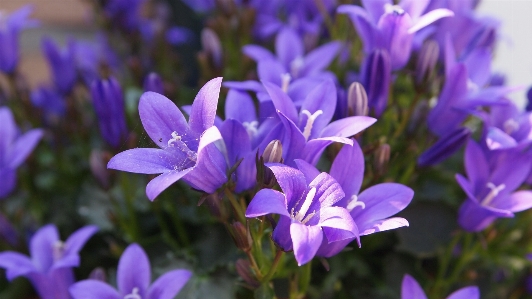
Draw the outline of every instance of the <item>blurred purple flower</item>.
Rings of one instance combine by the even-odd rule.
[[[98,118],[100,131],[103,137],[108,144],[115,148],[119,147],[122,141],[124,141],[128,133],[126,123],[124,107],[124,100],[122,90],[119,83],[115,78],[112,77],[106,80],[98,80],[93,82],[90,89],[93,105]]]
[[[138,245],[134,243],[127,247],[120,258],[116,277],[118,290],[103,282],[95,279],[84,280],[73,284],[70,288],[70,293],[74,299],[167,299],[171,299],[175,297],[190,278],[192,274],[189,270],[175,270],[168,272],[161,276],[150,286],[151,276],[151,268],[149,260],[143,249]]]
[[[149,91],[161,94],[164,94],[164,84],[161,78],[157,73],[153,72],[146,76],[144,80],[143,87],[144,91],[147,92]]]
[[[30,96],[32,104],[36,107],[42,109],[45,115],[45,119],[48,121],[62,117],[66,112],[66,105],[64,96],[59,93],[55,88],[51,86],[47,86],[43,85],[38,87],[32,91]]]
[[[76,231],[63,243],[59,238],[58,230],[55,225],[50,224],[39,229],[30,240],[30,250],[31,258],[16,252],[8,251],[0,253],[0,267],[6,269],[6,275],[8,280],[12,280],[17,277],[23,276],[30,280],[39,295],[44,299],[71,299],[67,288],[74,283],[74,278],[72,267],[78,266],[80,262],[79,252],[86,242],[98,229],[94,226],[86,226]]]
[[[467,143],[464,159],[467,179],[458,173],[455,178],[468,197],[459,209],[459,224],[466,230],[472,232],[482,230],[499,217],[513,217],[515,212],[523,211],[532,207],[532,191],[524,190],[514,192],[525,180],[530,172],[532,164],[532,158],[530,154],[516,149],[501,150],[496,153],[486,153],[475,141],[471,140]]]
[[[420,166],[430,166],[435,165],[443,161],[449,157],[461,148],[463,144],[465,144],[469,137],[472,133],[470,129],[465,127],[460,127],[455,130],[449,132],[447,135],[440,137],[438,141],[420,155],[417,160],[417,164]]]
[[[389,94],[390,86],[392,82],[390,57],[387,51],[383,49],[376,49],[369,54],[364,60],[361,71],[361,79],[362,83],[368,92],[368,106],[373,109],[375,116],[378,117],[383,113],[387,106]]]
[[[16,182],[16,170],[32,152],[43,135],[43,131],[40,129],[33,129],[21,135],[19,130],[16,124],[12,113],[10,109],[6,107],[0,107],[0,192],[0,199],[4,198],[15,188]]]
[[[108,163],[108,168],[136,173],[153,174],[163,173],[150,181],[146,188],[146,194],[151,201],[172,184],[182,178],[189,184],[196,189],[211,193],[227,181],[226,172],[227,162],[215,143],[222,140],[219,130],[213,126],[215,117],[222,78],[215,78],[208,82],[201,88],[192,105],[188,124],[181,112],[172,101],[162,95],[152,92],[147,92],[142,95],[139,104],[139,114],[144,127],[148,135],[161,149],[147,148],[138,148],[125,151],[114,156]]]
[[[51,38],[45,37],[42,41],[42,49],[51,69],[54,83],[57,89],[61,94],[66,95],[70,93],[77,80],[76,49],[76,42],[72,39],[68,40],[66,48],[61,51]]]
[[[258,192],[250,203],[246,211],[246,217],[250,218],[271,214],[279,214],[280,218],[273,232],[272,238],[281,249],[285,251],[294,250],[295,257],[299,266],[308,263],[316,254],[322,242],[324,233],[329,242],[334,242],[349,238],[358,238],[358,230],[353,220],[345,208],[332,206],[344,197],[344,193],[336,180],[326,173],[321,173],[311,181],[307,180],[304,173],[299,170],[280,164],[273,163],[267,165],[273,172],[283,192],[270,189],[263,189]]]
[[[428,299],[421,287],[415,279],[411,275],[406,274],[403,279],[402,283],[401,294],[401,299]],[[470,286],[458,290],[449,295],[446,299],[480,299],[480,292],[477,286]]]
[[[0,71],[11,75],[15,70],[19,60],[19,35],[23,28],[34,27],[38,25],[38,21],[30,19],[28,18],[33,11],[33,5],[26,5],[8,15],[4,15],[0,11]]]

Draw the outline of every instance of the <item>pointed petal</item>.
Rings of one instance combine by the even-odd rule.
[[[248,133],[241,123],[236,120],[231,119],[227,119],[223,123],[219,129],[224,141],[230,166],[233,166],[237,161],[239,159],[243,158],[247,153],[251,152],[251,145]]]
[[[1,161],[7,158],[7,153],[8,149],[15,139],[17,135],[18,130],[15,123],[13,115],[10,109],[6,107],[0,107],[0,135],[3,138],[0,138],[0,161]]]
[[[257,118],[255,105],[251,97],[248,92],[246,92],[234,89],[230,89],[228,93],[226,98],[225,107],[225,115],[226,119],[233,119],[237,120],[242,124],[246,122],[250,123],[253,121],[257,121]]]
[[[371,17],[366,10],[359,6],[355,5],[340,5],[337,10],[337,13],[342,14],[347,14],[351,20],[358,34],[362,40],[365,53],[369,53],[374,47],[377,30],[374,24],[378,23],[376,20],[372,20]]]
[[[363,191],[358,197],[358,201],[362,202],[366,205],[363,209],[355,207],[355,208],[351,213],[351,215],[359,227],[360,231],[363,231],[367,229],[366,224],[370,225],[373,222],[377,220],[381,220],[396,214],[404,209],[411,201],[414,195],[413,190],[401,184],[393,183],[383,183],[371,187]]]
[[[474,190],[472,185],[470,183],[466,178],[459,174],[457,174],[456,173],[455,178],[462,189],[465,192],[469,199],[476,201],[478,200],[474,194]]]
[[[374,23],[377,23],[380,18],[385,12],[385,5],[390,5],[394,3],[390,0],[362,0],[362,4],[363,6],[368,12],[372,19]]]
[[[486,140],[486,144],[490,150],[503,149],[507,149],[512,148],[517,146],[518,144],[515,139],[500,129],[496,127],[490,127],[487,129]]]
[[[471,191],[474,194],[478,194],[485,186],[488,181],[489,171],[489,165],[485,155],[481,147],[473,140],[469,140],[466,146],[464,157],[464,163],[467,176],[473,188]]]
[[[474,286],[469,286],[471,287],[466,287],[458,290],[449,295],[446,299],[479,299],[480,297],[480,292],[478,287]]]
[[[239,90],[244,91],[252,91],[257,92],[263,90],[263,87],[261,83],[257,81],[251,80],[246,80],[248,81],[243,81],[239,82],[235,81],[225,81],[222,85],[227,88]]]
[[[146,194],[148,198],[152,201],[162,192],[171,185],[177,181],[182,178],[188,173],[194,169],[193,167],[179,171],[174,171],[166,172],[160,175],[153,179],[147,184],[146,189]]]
[[[16,185],[16,172],[14,169],[8,168],[3,168],[5,169],[0,169],[0,177],[2,177],[2,180],[0,180],[0,199],[4,198],[12,192]]]
[[[399,6],[403,8],[414,20],[421,16],[421,15],[425,10],[430,1],[431,0],[401,0],[399,4]]]
[[[286,165],[294,166],[294,159],[300,158],[303,151],[306,143],[305,138],[302,133],[296,125],[281,112],[278,112],[279,117],[284,127],[284,133],[282,141],[283,149],[283,157]]]
[[[303,44],[301,38],[294,30],[289,27],[284,27],[278,34],[275,41],[275,46],[276,54],[279,60],[285,68],[290,69],[291,63],[298,58],[303,57],[304,53]]]
[[[259,79],[262,83],[269,82],[277,86],[282,86],[283,82],[282,81],[282,75],[287,74],[287,70],[281,64],[281,63],[276,60],[272,60],[268,61],[262,61],[257,64],[257,74]],[[263,89],[261,86],[261,90]]]
[[[454,16],[454,15],[453,11],[446,9],[441,8],[443,9],[436,9],[429,12],[421,16],[413,26],[409,28],[408,33],[412,34],[440,19],[445,17],[449,17]]]
[[[54,269],[62,267],[74,267],[79,266],[79,252],[85,244],[89,238],[90,238],[98,231],[98,227],[93,225],[89,225],[82,228],[74,232],[66,241],[64,245],[65,250],[62,258],[54,263],[53,267]]]
[[[284,251],[289,251],[293,250],[292,239],[290,233],[290,226],[293,220],[289,217],[281,215],[274,230],[272,234],[272,240]]]
[[[376,122],[375,118],[364,116],[352,116],[335,121],[326,126],[321,133],[320,137],[329,137],[333,136],[342,137],[349,137],[353,136],[357,134],[371,125]]]
[[[394,229],[402,227],[409,226],[409,224],[407,220],[403,218],[397,217],[394,217],[383,220],[377,220],[373,222],[367,223],[365,225],[365,229],[360,234],[361,236],[375,233]]]
[[[327,239],[329,243],[343,240],[358,237],[358,230],[357,226],[349,213],[346,209],[339,207],[328,207],[320,210],[320,226],[330,228],[330,229],[324,231],[326,235]]]
[[[304,175],[299,170],[282,164],[272,163],[267,165],[271,169],[275,176],[278,183],[282,190],[285,195],[287,207],[288,205],[289,207],[292,200],[298,200],[302,195],[305,191],[307,186]]]
[[[9,154],[6,160],[8,163],[8,167],[16,168],[22,164],[22,163],[29,155],[34,149],[42,137],[43,133],[42,129],[33,129],[16,139],[9,151]]]
[[[515,215],[509,211],[502,210],[486,206],[482,206],[476,202],[470,199],[466,199],[459,209],[458,222],[462,228],[469,232],[477,232],[482,230],[492,223],[495,219],[502,217],[507,218],[512,217]]]
[[[320,157],[326,147],[334,142],[343,143],[351,146],[353,141],[354,140],[346,138],[340,137],[327,137],[323,138],[319,138],[313,139],[307,142],[305,146],[302,158],[312,165],[316,165]]]
[[[517,191],[513,193],[506,197],[500,198],[498,201],[497,198],[492,202],[491,206],[498,209],[503,210],[507,210],[513,212],[520,212],[532,208],[532,191],[528,190],[520,190],[522,191]]]
[[[294,104],[287,94],[282,91],[279,87],[269,82],[262,82],[271,99],[274,104],[275,108],[283,114],[294,123],[297,123],[298,119],[298,115],[297,110]]]
[[[192,275],[192,272],[185,270],[175,270],[164,274],[155,281],[151,286],[148,291],[147,295],[147,299],[170,299],[174,298],[188,281]]]
[[[303,160],[299,159],[295,159],[294,161],[297,166],[298,169],[304,174],[305,178],[306,181],[309,182],[313,181],[320,173],[314,166]]]
[[[401,299],[427,299],[427,298],[423,290],[416,280],[412,277],[410,275],[406,274],[403,279],[402,283],[401,292]]]
[[[36,268],[41,272],[47,272],[51,267],[53,263],[53,246],[60,240],[58,231],[56,225],[49,224],[39,229],[33,236],[30,241],[30,252],[32,261]]]
[[[213,126],[216,114],[222,78],[221,76],[210,80],[201,88],[194,100],[189,120],[190,129],[197,134],[200,135],[209,128]]]
[[[284,194],[278,191],[269,189],[262,189],[256,194],[249,204],[247,209],[245,215],[249,218],[257,217],[269,214],[276,214],[283,215],[288,217],[290,216],[287,210],[287,204],[286,199]]]
[[[312,89],[312,90],[307,96],[300,110],[301,111],[308,111],[311,115],[319,111],[323,111],[314,121],[312,125],[309,137],[311,139],[318,137],[319,134],[323,128],[327,126],[331,120],[336,109],[337,95],[335,84],[332,80],[327,80]],[[308,115],[300,112],[300,118],[299,127],[302,131],[306,127],[308,120]]]
[[[185,134],[188,130],[188,125],[182,113],[173,102],[164,96],[153,92],[146,92],[141,97],[139,103],[139,114],[145,130],[150,137],[159,147],[163,148],[167,147],[168,140],[172,138],[172,133],[176,132],[181,135]]]
[[[207,193],[213,193],[227,181],[227,162],[225,157],[221,150],[217,147],[217,142],[212,142],[201,149],[198,153],[198,161],[195,167],[184,178],[185,181],[195,188],[203,191]],[[216,126],[211,128],[213,128],[217,130]]]
[[[243,53],[252,59],[257,62],[267,60],[273,60],[277,59],[275,57],[270,51],[263,47],[256,45],[250,44],[243,47],[242,50]]]
[[[344,145],[336,157],[332,164],[330,171],[331,176],[335,178],[341,186],[345,193],[347,198],[349,198],[353,195],[357,195],[359,192],[362,184],[364,173],[364,159],[362,151],[358,143],[355,139],[352,146]]]
[[[294,253],[298,266],[305,264],[312,260],[320,246],[323,238],[323,233],[320,226],[307,226],[301,223],[293,222],[290,226],[290,234],[292,238]]]
[[[413,34],[408,32],[413,22],[410,16],[406,13],[401,13],[401,9],[392,8],[392,11],[386,12],[380,19],[377,25],[380,34],[378,39],[376,39],[376,48],[381,48],[387,50],[390,56],[391,66],[391,70],[397,70],[403,68],[408,61],[411,53]]]
[[[319,72],[327,68],[331,63],[338,53],[341,47],[341,42],[334,41],[323,45],[313,50],[306,55],[304,59],[304,63],[299,73],[299,77],[303,77],[311,75]]]
[[[119,261],[117,272],[117,287],[121,294],[131,294],[134,288],[137,288],[141,297],[145,295],[149,286],[151,279],[151,269],[149,260],[144,250],[137,244],[135,243],[129,245],[123,253]]]
[[[8,280],[10,281],[19,276],[25,276],[30,273],[34,272],[38,272],[31,260],[26,256],[16,252],[6,251],[0,253],[0,268],[6,269],[6,275]]]
[[[464,62],[467,68],[470,79],[478,86],[484,86],[488,81],[492,75],[491,66],[492,52],[487,48],[477,48],[472,51],[468,55]]]
[[[108,285],[100,281],[94,280],[86,280],[73,284],[69,289],[70,293],[74,299],[122,299],[122,297],[115,289]]]
[[[309,188],[316,188],[315,200],[316,198],[315,204],[310,206],[309,211],[317,211],[322,209],[333,205],[345,196],[345,194],[341,187],[335,179],[330,175],[328,173],[322,172],[315,179],[309,183]]]
[[[152,174],[165,173],[163,172],[174,171],[174,167],[178,164],[179,160],[171,152],[160,149],[150,148],[137,148],[133,149],[127,150],[116,155],[108,162],[107,168],[135,173]]]

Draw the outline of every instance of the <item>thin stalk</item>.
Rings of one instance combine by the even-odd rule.
[[[276,271],[282,256],[283,256],[284,252],[280,250],[277,250],[274,260],[270,269],[266,275],[263,278],[261,282],[264,283],[269,282],[272,278]]]

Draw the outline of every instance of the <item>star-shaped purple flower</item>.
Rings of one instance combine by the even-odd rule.
[[[219,94],[222,78],[215,78],[208,82],[201,88],[192,105],[188,124],[180,110],[176,107],[174,103],[164,96],[153,92],[147,92],[142,95],[139,104],[139,112],[142,123],[148,135],[161,148],[137,148],[128,150],[118,154],[109,161],[108,168],[136,173],[151,174],[162,174],[150,181],[146,187],[146,194],[151,201],[158,196],[161,192],[180,179],[184,180],[193,187],[211,194],[227,180],[226,171],[227,163],[222,153],[216,146],[216,141],[222,140],[221,134],[214,124]]]
[[[418,282],[410,275],[406,274],[403,279],[402,283],[401,292],[401,299],[428,299]],[[446,299],[480,299],[480,292],[477,286],[470,286],[458,290],[449,295]]]
[[[273,163],[267,165],[273,172],[283,192],[270,189],[263,189],[258,192],[250,203],[246,211],[246,217],[250,218],[271,214],[279,214],[280,218],[273,232],[272,238],[282,250],[287,251],[294,250],[295,258],[300,266],[310,261],[315,255],[322,243],[323,235],[331,242],[341,241],[346,238],[358,238],[358,228],[346,209],[333,205],[344,197],[344,193],[336,180],[327,173],[321,173],[310,182],[302,171],[281,164]]]
[[[80,262],[79,252],[88,239],[98,230],[96,226],[86,226],[76,231],[63,243],[59,238],[58,230],[55,225],[46,225],[37,231],[30,241],[30,250],[31,258],[16,252],[7,251],[0,253],[0,267],[6,269],[7,280],[12,280],[17,277],[23,276],[29,279],[32,283],[36,290],[43,299],[70,299],[68,292],[68,287],[74,283],[74,276],[71,268],[78,266]]]
[[[19,130],[16,125],[13,115],[10,109],[6,107],[0,107],[0,192],[0,199],[6,197],[15,188],[16,182],[16,170],[30,154],[42,137],[43,131],[40,129],[34,129],[29,131],[24,134],[20,135]]]
[[[166,273],[160,277],[150,286],[151,276],[151,267],[147,256],[143,249],[137,244],[132,244],[126,248],[119,261],[117,273],[117,282],[118,290],[101,281],[91,279],[78,282],[70,287],[70,293],[74,299],[173,299],[191,277],[192,273],[187,270],[174,270]]]

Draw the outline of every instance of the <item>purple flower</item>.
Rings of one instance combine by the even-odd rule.
[[[345,193],[345,197],[334,204],[334,206],[345,208],[350,214],[358,228],[360,237],[382,231],[394,229],[408,225],[408,221],[400,217],[391,217],[405,208],[412,200],[414,193],[411,189],[403,185],[395,183],[384,183],[372,186],[360,192],[364,177],[364,159],[362,150],[355,139],[352,146],[344,145],[333,162],[330,174],[338,183]],[[319,256],[329,257],[337,254],[356,238],[351,237],[335,242],[324,240],[317,254]],[[308,180],[314,178],[319,172],[304,161],[298,160],[297,165],[306,175]]]
[[[115,148],[117,148],[126,137],[128,133],[126,125],[124,106],[124,101],[122,91],[118,81],[112,77],[106,80],[98,80],[93,82],[90,89],[93,103],[98,119],[101,134],[108,144]]]
[[[304,173],[299,170],[280,164],[274,163],[266,165],[272,170],[283,192],[270,189],[263,189],[258,192],[250,203],[246,211],[246,217],[250,218],[271,214],[279,214],[280,218],[273,232],[272,238],[279,247],[285,251],[293,250],[299,266],[307,263],[315,256],[322,242],[324,233],[329,242],[334,242],[349,238],[358,238],[358,230],[348,211],[341,207],[332,206],[344,197],[344,193],[336,180],[326,173],[321,173],[311,181],[307,179]]]
[[[361,79],[362,83],[368,92],[368,106],[372,108],[378,118],[384,111],[387,106],[391,81],[391,64],[390,57],[387,51],[383,49],[376,49],[369,54],[365,59],[362,66],[361,75]]]
[[[86,226],[76,231],[63,243],[59,238],[58,230],[55,225],[50,224],[39,229],[30,240],[30,250],[31,258],[16,252],[7,251],[0,253],[0,267],[6,269],[6,275],[8,280],[12,280],[17,277],[24,276],[30,280],[38,293],[44,299],[71,299],[67,288],[74,283],[74,276],[71,268],[78,266],[80,262],[79,252],[88,239],[98,230],[96,226]]]
[[[443,161],[449,157],[461,148],[463,144],[467,141],[472,132],[469,128],[464,127],[460,127],[455,130],[449,132],[447,135],[440,137],[440,139],[428,149],[419,156],[417,161],[418,165],[423,166],[430,166],[435,165]]]
[[[117,282],[118,290],[101,281],[92,279],[81,281],[75,284],[70,287],[70,293],[74,299],[167,299],[171,299],[175,297],[190,278],[192,274],[189,270],[173,270],[161,276],[150,286],[151,276],[151,267],[147,255],[139,245],[134,243],[127,247],[123,253],[119,261],[117,273]]]
[[[530,172],[532,161],[530,154],[516,149],[503,150],[487,153],[471,139],[467,144],[464,159],[467,179],[460,174],[456,174],[456,179],[468,197],[459,209],[459,224],[466,230],[471,232],[482,230],[499,217],[513,217],[515,212],[523,211],[532,207],[532,191],[527,190],[515,191],[524,181]]]
[[[11,75],[15,70],[19,59],[19,47],[18,42],[20,31],[25,28],[37,26],[38,22],[34,20],[28,19],[33,10],[33,6],[29,5],[26,5],[8,15],[0,15],[0,45],[2,45],[0,48],[0,71]]]
[[[449,9],[436,9],[428,12],[422,15],[429,1],[402,0],[398,5],[393,5],[391,0],[378,1],[362,0],[364,8],[354,5],[343,5],[339,6],[337,11],[344,14],[348,14],[360,37],[363,41],[365,53],[369,53],[375,49],[386,49],[390,55],[392,70],[396,70],[400,69],[407,63],[410,56],[413,43],[414,33],[424,28],[439,19],[455,15]]]
[[[145,77],[143,85],[143,88],[145,92],[152,91],[160,94],[164,94],[164,83],[161,78],[157,73],[153,72],[152,72]]]
[[[162,95],[152,92],[147,92],[142,95],[139,104],[139,114],[144,127],[147,133],[153,141],[161,149],[147,148],[138,148],[125,151],[114,156],[108,163],[108,168],[136,173],[153,174],[163,173],[150,181],[146,188],[146,194],[151,201],[172,184],[182,178],[189,184],[196,189],[211,193],[227,181],[226,171],[227,163],[223,155],[214,143],[222,139],[219,130],[213,126],[215,119],[218,99],[222,78],[215,78],[208,82],[201,88],[192,105],[188,124],[182,113],[172,101]]]
[[[40,108],[44,112],[44,116],[47,121],[54,119],[58,119],[64,115],[66,111],[66,105],[64,96],[58,91],[54,87],[50,86],[43,85],[38,87],[32,91],[30,96],[32,104],[36,107]]]
[[[61,51],[50,37],[45,37],[42,41],[42,48],[45,56],[48,61],[52,72],[54,83],[58,90],[64,95],[69,94],[77,80],[76,57],[76,42],[71,38],[67,43],[67,47]]]
[[[489,116],[484,117],[485,119],[486,133],[485,131],[487,147],[492,150],[501,149],[506,149],[514,147],[524,147],[532,142],[532,112],[521,112],[512,101],[503,106],[495,106],[491,107]]]
[[[104,9],[106,13],[113,22],[117,26],[122,29],[127,31],[131,31],[138,30],[141,25],[142,20],[140,14],[140,9],[145,0],[111,0],[107,2]]]
[[[421,287],[413,277],[407,274],[403,277],[401,292],[401,299],[428,299]],[[449,295],[446,299],[480,299],[480,292],[477,286],[470,286],[458,290]]]
[[[16,182],[16,170],[31,153],[43,135],[43,131],[40,129],[33,129],[21,135],[17,127],[12,113],[10,109],[6,107],[0,107],[0,179],[0,199],[5,197],[15,188]]]

